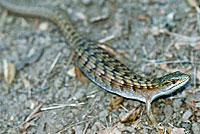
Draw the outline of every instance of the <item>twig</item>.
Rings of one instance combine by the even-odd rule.
[[[36,107],[32,113],[26,118],[25,122],[27,122],[31,120],[33,116],[34,115],[40,111],[41,111],[41,107],[46,103],[44,102],[42,103]]]
[[[93,23],[106,20],[107,18],[108,20],[109,14],[107,13],[104,14],[100,16],[97,16],[90,19],[90,22]]]
[[[81,121],[67,126],[65,127],[61,130],[55,133],[57,134],[61,134],[62,133],[71,127],[84,123],[90,120],[84,120],[86,121]]]
[[[98,42],[100,43],[104,43],[111,40],[115,38],[115,35],[112,35],[108,36],[104,38],[99,40]]]
[[[88,128],[90,124],[90,120],[86,125],[84,131],[83,129],[83,134],[86,134]]]
[[[45,108],[41,108],[41,111],[44,111],[56,109],[66,107],[78,107],[85,104],[84,102],[80,102],[82,103],[72,104],[60,104],[56,106],[49,107]]]
[[[61,55],[61,53],[60,51],[54,60],[49,70],[48,69],[48,73],[46,77],[43,82],[41,87],[44,87],[49,77],[50,72],[51,73],[59,59]]]
[[[48,72],[50,74],[55,66],[57,62],[61,55],[61,52],[59,52],[52,64]]]
[[[179,40],[181,37],[181,40],[189,41],[196,42],[200,41],[200,36],[192,37],[187,36],[178,34],[176,33],[170,32],[166,29],[160,29],[159,32],[161,33],[168,34],[168,35],[177,37]]]
[[[33,111],[26,119],[22,124],[22,125],[24,129],[24,132],[25,134],[27,129],[30,125],[29,121],[30,121],[36,117],[41,114],[41,107],[46,103],[44,102],[42,103],[36,107]]]

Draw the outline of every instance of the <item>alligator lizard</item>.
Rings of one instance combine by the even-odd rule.
[[[176,72],[168,74],[164,76],[157,78],[148,79],[140,76],[136,73],[131,70],[125,65],[115,58],[115,56],[107,51],[100,47],[98,43],[90,41],[79,35],[73,27],[66,14],[61,10],[57,8],[50,5],[30,3],[24,2],[18,2],[10,0],[0,0],[0,5],[4,8],[11,12],[32,17],[40,17],[45,18],[53,22],[59,28],[62,33],[71,43],[76,53],[75,61],[77,66],[84,75],[92,82],[101,88],[111,93],[125,98],[137,100],[146,103],[147,110],[147,114],[150,120],[154,124],[156,124],[155,120],[152,115],[150,109],[152,101],[161,96],[170,94],[174,92],[178,89],[183,86],[189,81],[190,77],[186,74],[180,72]]]

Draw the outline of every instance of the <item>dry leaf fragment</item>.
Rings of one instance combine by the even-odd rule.
[[[76,76],[75,71],[75,67],[72,68],[67,71],[67,74],[72,77],[75,77]]]
[[[15,64],[12,63],[8,64],[7,60],[4,59],[3,62],[3,66],[4,76],[4,80],[5,80],[7,85],[10,85],[14,79],[16,72]]]
[[[110,102],[108,109],[110,111],[112,111],[114,109],[119,110],[117,109],[121,106],[120,105],[124,100],[125,99],[116,95],[111,95]]]
[[[140,106],[137,108],[135,108],[130,111],[124,115],[125,116],[121,118],[120,121],[121,123],[130,122],[128,121],[134,122],[139,114],[140,114],[141,110],[142,107]]]

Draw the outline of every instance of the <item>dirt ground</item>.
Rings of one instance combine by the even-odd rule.
[[[11,14],[2,8],[0,8],[0,114],[0,133],[26,133],[31,134],[36,133],[40,134],[44,133],[55,134],[53,133],[86,134],[128,134],[135,133],[148,134],[157,132],[150,121],[149,121],[145,112],[145,104],[132,100],[125,99],[123,103],[119,105],[119,110],[115,109],[109,112],[108,107],[110,103],[110,94],[87,81],[82,82],[77,80],[73,71],[73,52],[70,45],[62,35],[57,27],[47,20],[36,18],[26,18]],[[191,76],[190,85],[177,93],[166,97],[162,97],[156,100],[152,104],[152,111],[164,134],[200,134],[200,61],[200,13],[189,5],[186,0],[108,0],[100,0],[96,1],[90,0],[46,0],[45,2],[65,10],[77,30],[88,39],[101,42],[105,42],[118,51],[122,56],[125,64],[135,71],[146,77],[158,77],[178,70]],[[126,113],[142,104],[142,109],[135,122],[120,123],[120,119],[124,117]],[[15,77],[12,79],[15,70],[16,72]],[[8,74],[7,78],[4,74]]]

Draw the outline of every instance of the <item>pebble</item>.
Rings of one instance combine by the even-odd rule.
[[[12,17],[7,17],[7,19],[6,23],[11,24],[13,22],[14,18]]]
[[[55,95],[55,98],[69,98],[70,94],[71,94],[69,88],[63,87],[63,88],[57,91]]]
[[[65,88],[62,88],[65,90],[62,92],[62,96],[66,97],[64,98],[69,98],[69,97],[71,94],[70,90]]]
[[[58,88],[62,87],[64,80],[64,78],[62,77],[58,77],[58,78],[54,80],[54,84],[56,88]]]
[[[171,116],[173,112],[172,106],[170,105],[166,105],[168,106],[164,107],[164,112],[166,117],[170,117],[171,117]],[[171,118],[167,118],[169,119]]]
[[[83,90],[79,90],[74,94],[73,99],[76,100],[80,100],[80,101],[84,99],[86,95],[84,89]]]
[[[27,101],[27,96],[24,94],[20,94],[19,97],[18,97],[20,102],[24,102]]]
[[[192,130],[194,134],[200,134],[200,123],[193,123],[192,126]]]
[[[61,130],[63,127],[64,126],[60,123],[55,123],[55,125],[56,129],[57,129]]]
[[[67,118],[72,118],[70,119],[74,118],[73,113],[70,112],[67,116]]]
[[[196,109],[197,108],[200,108],[200,102],[199,102],[195,104]]]
[[[77,127],[76,125],[74,129],[76,134],[83,134],[83,131],[84,129],[82,125],[77,125]]]
[[[80,110],[78,109],[71,109],[71,112],[75,115],[79,115]]]
[[[99,103],[98,105],[98,109],[102,111],[103,110],[104,110],[106,106],[107,106],[109,105],[104,106],[106,105]]]
[[[39,25],[39,29],[43,31],[47,30],[48,26],[48,23],[47,22],[43,22],[45,23],[42,23]]]
[[[96,134],[94,130],[93,132],[91,129],[88,129],[87,132],[87,134]]]
[[[182,104],[182,103],[181,99],[176,99],[172,102],[174,103],[172,104],[174,108],[174,111],[177,112],[180,108]]]
[[[99,115],[100,120],[106,121],[105,120],[105,119],[108,114],[108,110],[107,109],[105,110],[100,112]]]
[[[190,109],[186,111],[185,112],[182,117],[182,121],[187,122],[188,122],[190,117],[192,116],[192,113]]]

